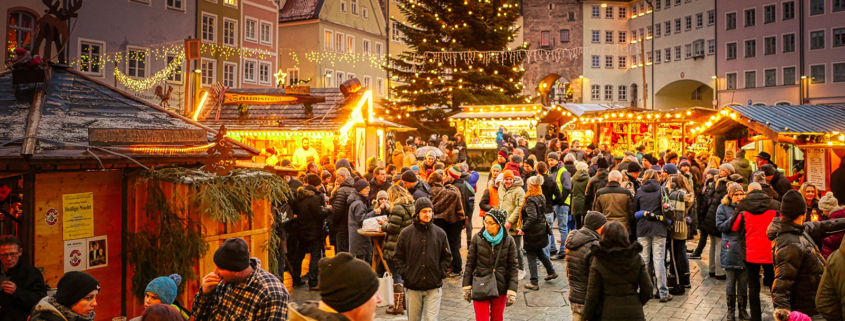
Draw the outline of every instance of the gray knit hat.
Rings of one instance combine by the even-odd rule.
[[[585,217],[584,222],[584,227],[588,228],[594,231],[596,231],[603,226],[607,222],[607,218],[602,213],[595,211],[588,211]]]
[[[823,211],[831,212],[837,209],[839,204],[838,200],[834,196],[832,192],[828,192],[818,201],[818,208]]]
[[[734,167],[729,163],[725,163],[721,165],[720,165],[719,169],[728,173],[727,177],[735,173],[736,172]]]
[[[767,184],[765,174],[763,171],[759,171],[759,170],[752,174],[752,182],[762,184],[760,185]]]

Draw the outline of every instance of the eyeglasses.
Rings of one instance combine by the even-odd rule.
[[[0,259],[4,259],[13,257],[21,254],[19,253],[21,252],[13,252],[15,253],[0,254]]]

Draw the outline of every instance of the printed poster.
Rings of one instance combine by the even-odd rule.
[[[90,237],[94,236],[93,207],[93,192],[86,192],[88,193],[68,194],[62,195],[63,203],[63,240],[70,240]]]
[[[88,248],[88,252],[87,269],[101,268],[108,266],[108,259],[107,236],[99,236],[97,237],[92,237],[82,241],[87,241]]]
[[[87,270],[86,239],[77,239],[77,240],[64,241],[64,272],[75,271],[82,271]]]
[[[817,190],[827,190],[826,183],[826,170],[825,157],[826,153],[824,149],[811,149],[806,151],[805,158],[805,173],[806,177],[805,181],[817,186]]]

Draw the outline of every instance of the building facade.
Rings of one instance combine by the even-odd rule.
[[[241,51],[246,53],[241,56],[240,64],[244,70],[244,75],[240,83],[240,88],[274,88],[278,85],[274,76],[278,69],[278,48],[277,44],[278,38],[276,34],[278,32],[277,23],[279,9],[277,3],[272,0],[242,0],[242,13],[240,19],[243,30],[240,40]]]
[[[386,22],[379,3],[359,0],[288,0],[281,9],[278,28],[279,38],[279,65],[287,74],[287,85],[299,84],[317,88],[336,88],[346,80],[358,78],[363,87],[372,88],[375,100],[387,97],[387,72],[381,68],[387,51],[386,46],[388,40]]]
[[[718,102],[720,106],[735,105],[789,105],[812,104],[845,104],[845,25],[841,22],[845,17],[845,1],[813,0],[806,1],[792,0],[774,3],[756,0],[739,2],[719,0],[717,4],[719,21],[717,29],[718,75],[719,79]]]
[[[530,49],[576,49],[583,46],[583,30],[584,23],[581,2],[573,0],[540,0],[522,2],[522,41],[514,44],[528,43]],[[523,82],[526,88],[523,93],[530,96],[537,96],[538,92],[549,95],[555,102],[562,102],[566,85],[571,85],[573,94],[572,101],[581,102],[581,84],[579,76],[583,75],[582,55],[577,54],[555,61],[534,61],[524,64],[525,72]]]

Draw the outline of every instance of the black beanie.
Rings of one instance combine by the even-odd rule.
[[[596,149],[595,145],[592,143],[590,143],[587,147],[587,149],[592,149],[592,150]]]
[[[306,175],[306,179],[305,179],[307,184],[313,186],[318,186],[322,184],[321,179],[316,175],[312,173],[310,173]]]
[[[100,289],[99,282],[92,276],[86,273],[77,271],[72,271],[64,274],[64,275],[59,281],[57,287],[57,291],[54,296],[56,302],[68,308],[70,308],[85,297],[91,292]]]
[[[370,186],[369,182],[364,179],[360,179],[362,180],[355,181],[354,183],[354,187],[358,193],[364,190],[365,188],[370,187]]]
[[[608,163],[605,157],[596,157],[598,158],[597,163],[596,163],[598,168],[608,168]]]
[[[318,286],[320,290],[321,300],[333,309],[340,313],[346,312],[362,306],[372,298],[379,288],[379,282],[369,263],[357,259],[347,252],[341,252],[331,258],[323,258],[319,260],[319,276]]]
[[[658,165],[658,161],[659,162],[654,156],[650,154],[647,154],[643,156],[643,159],[645,159],[649,161],[652,165]]]
[[[642,168],[639,163],[633,162],[629,162],[627,171],[630,173],[637,173],[641,171],[642,169]]]
[[[806,202],[799,192],[795,190],[791,189],[785,193],[781,202],[780,214],[782,216],[790,221],[793,221],[802,215],[805,215],[807,210],[807,206]]]
[[[213,257],[213,261],[218,268],[228,271],[239,272],[246,270],[249,266],[250,262],[250,256],[248,244],[242,238],[229,238],[216,250]]]
[[[433,209],[433,205],[430,199],[426,197],[422,197],[422,198],[417,199],[414,204],[414,216],[416,217],[422,209],[426,208],[430,208]]]
[[[404,171],[401,176],[401,180],[405,182],[413,183],[417,183],[418,179],[416,175],[413,171],[410,170]]]
[[[774,176],[777,171],[774,166],[773,166],[770,164],[765,164],[760,167],[760,170],[764,172],[765,174],[765,176]]]
[[[524,161],[524,164],[527,164],[531,166],[531,168],[534,168],[535,166],[534,160],[532,159],[528,159]]]

